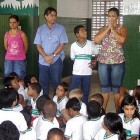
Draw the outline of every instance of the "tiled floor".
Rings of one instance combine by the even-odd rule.
[[[98,76],[98,72],[97,71],[93,71],[92,79],[91,86],[91,90],[90,94],[94,94],[98,92],[100,92],[100,85]],[[115,112],[114,99],[113,94],[110,94],[110,97],[106,111],[107,112]],[[67,78],[63,78],[63,82],[64,81],[68,83],[70,83],[71,79],[71,77],[65,77]]]

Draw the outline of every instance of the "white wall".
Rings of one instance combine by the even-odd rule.
[[[57,7],[58,17],[70,17],[85,18],[91,18],[92,16],[92,12],[91,14],[92,8],[92,0],[57,0]]]

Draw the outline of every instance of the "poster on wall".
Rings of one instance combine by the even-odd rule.
[[[10,14],[25,15],[38,15],[39,13],[39,0],[0,0],[0,14]]]
[[[123,0],[123,6],[124,4],[123,9],[123,15],[140,15],[140,0]]]

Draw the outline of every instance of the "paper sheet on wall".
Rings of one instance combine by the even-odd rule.
[[[140,15],[140,0],[124,0],[123,3],[124,4],[123,11],[123,15]]]

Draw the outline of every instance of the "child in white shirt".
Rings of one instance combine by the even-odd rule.
[[[89,120],[88,121],[84,123],[83,128],[83,139],[86,140],[93,140],[98,131],[102,128],[102,125],[104,116],[101,115],[101,108],[100,104],[96,101],[92,100],[94,101],[90,101],[87,105],[87,109],[88,117]]]
[[[70,118],[70,117],[66,108],[66,104],[68,100],[67,96],[66,95],[68,91],[68,84],[65,82],[60,83],[57,87],[56,92],[56,94],[53,99],[53,101],[56,103],[57,107],[57,114],[56,116],[59,122],[60,126],[60,127],[64,127],[63,126]]]
[[[88,116],[87,113],[87,108],[85,103],[83,102],[82,101],[83,97],[83,93],[82,90],[77,88],[78,89],[75,89],[69,92],[69,99],[70,99],[74,97],[75,97],[80,101],[81,105],[80,113],[85,116],[87,117]]]
[[[102,122],[103,127],[96,135],[94,139],[95,140],[106,140],[104,139],[109,140],[126,140],[125,130],[124,132],[122,121],[119,115],[118,114],[109,112],[110,113],[108,113],[105,115],[103,123]]]
[[[27,128],[27,124],[25,120],[23,115],[19,112],[14,111],[13,108],[17,103],[17,93],[18,95],[17,91],[12,88],[3,88],[5,89],[1,89],[0,92],[0,106],[2,109],[0,111],[0,123],[2,123],[4,121],[8,120],[14,123],[18,129],[20,133],[21,132],[22,132],[26,130]]]
[[[59,128],[59,124],[57,120],[55,118],[57,110],[57,106],[56,106],[55,102],[51,101],[48,100],[48,102],[47,100],[42,110],[43,116],[40,116],[37,123],[36,128],[37,139],[42,140],[46,140],[47,138],[48,133],[50,129],[55,128]]]
[[[69,114],[72,118],[66,123],[66,127],[64,135],[65,136],[65,140],[83,140],[83,125],[87,120],[87,118],[81,114],[80,113],[81,106],[80,101],[76,98],[75,97],[70,99],[69,100],[66,105],[66,109],[68,109]]]

